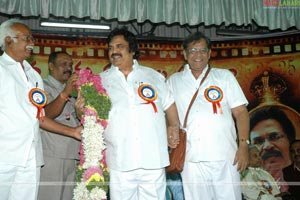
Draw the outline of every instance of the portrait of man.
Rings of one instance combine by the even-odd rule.
[[[290,143],[291,141],[295,140],[296,134],[295,128],[293,124],[284,111],[278,106],[264,106],[254,112],[250,117],[250,136],[251,144],[255,145],[258,147],[263,163],[263,168],[273,175],[274,179],[279,181],[282,176],[282,169],[287,166],[291,164],[289,149]]]

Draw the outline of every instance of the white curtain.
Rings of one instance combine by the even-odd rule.
[[[116,19],[121,22],[126,21],[135,20],[140,23],[144,22],[148,20],[154,23],[159,23],[164,22],[168,24],[177,23],[181,24],[196,25],[200,24],[209,25],[219,25],[223,23],[226,25],[234,24],[239,25],[247,25],[254,21],[257,25],[267,27],[271,30],[278,29],[285,30],[294,26],[300,29],[300,5],[293,7],[280,7],[272,8],[263,6],[264,0],[0,0],[0,12],[6,14],[12,15],[33,16],[39,16],[43,18],[49,18],[49,16],[63,17],[66,18],[72,17],[82,18],[87,17],[94,20],[107,19]]]

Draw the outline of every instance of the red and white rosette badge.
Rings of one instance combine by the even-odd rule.
[[[138,89],[138,93],[141,98],[147,102],[143,104],[151,104],[153,106],[154,112],[157,112],[157,108],[154,102],[157,98],[157,93],[155,89],[152,85],[146,84],[144,84],[140,85]]]
[[[218,110],[219,110],[219,114],[222,114],[222,110],[221,105],[220,103],[223,97],[223,93],[221,89],[219,87],[215,86],[210,86],[210,87],[206,89],[204,93],[206,100],[212,103],[213,108],[213,112],[214,114],[218,114]]]
[[[36,118],[44,120],[44,116],[43,109],[47,102],[47,96],[45,92],[42,89],[38,88],[32,88],[29,93],[29,99],[32,104],[38,109],[37,113]]]

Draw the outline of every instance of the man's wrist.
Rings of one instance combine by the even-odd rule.
[[[59,97],[65,101],[69,101],[69,97],[66,95],[62,93],[64,92],[61,92],[59,96],[61,96]]]
[[[240,138],[239,141],[239,143],[245,143],[249,145],[250,144],[250,140],[245,138]]]

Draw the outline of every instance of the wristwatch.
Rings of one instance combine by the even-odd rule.
[[[249,139],[246,139],[242,138],[238,140],[241,142],[246,142],[249,146],[250,143]]]

